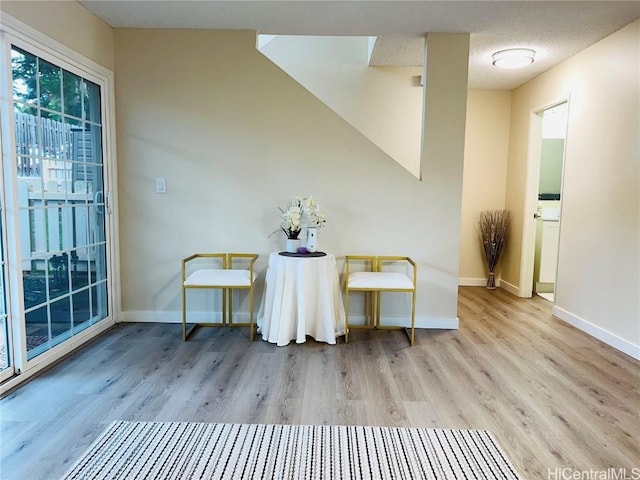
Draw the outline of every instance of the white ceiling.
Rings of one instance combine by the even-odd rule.
[[[411,1],[309,0],[303,1],[177,0],[80,0],[82,4],[113,27],[148,28],[249,29],[265,34],[379,36],[380,41],[373,61],[378,64],[405,65],[421,64],[423,39],[428,32],[470,33],[469,87],[474,88],[512,89],[541,73],[640,17],[640,1],[491,1],[473,0]],[[491,53],[508,47],[528,47],[537,51],[535,63],[521,70],[501,70],[491,65]]]

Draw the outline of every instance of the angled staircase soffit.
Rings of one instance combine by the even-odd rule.
[[[424,39],[404,39],[389,37],[334,37],[271,35],[258,35],[257,49],[332,110],[413,175],[419,178],[420,172],[422,109],[422,91],[419,80],[424,56]]]

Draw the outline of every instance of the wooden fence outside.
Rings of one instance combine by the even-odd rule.
[[[52,178],[56,180],[67,180],[65,173],[67,165],[59,164],[58,160],[70,160],[73,146],[73,133],[71,125],[48,118],[43,118],[26,113],[15,111],[16,145],[18,176],[31,177],[39,177],[45,175],[45,182]],[[48,171],[43,171],[43,163],[47,164]]]
[[[89,133],[62,122],[17,111],[15,117],[19,206],[21,219],[21,240],[24,270],[41,269],[43,265],[43,254],[46,258],[49,252],[56,252],[74,250],[82,260],[90,256],[92,236],[91,219],[95,214],[93,186],[85,166],[81,162],[87,158]]]

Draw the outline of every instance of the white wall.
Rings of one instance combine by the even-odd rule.
[[[415,176],[419,177],[420,163],[422,108],[422,89],[416,79],[422,72],[422,67],[368,67],[368,37],[279,36],[275,38],[262,48],[262,52],[373,142],[381,149]]]
[[[448,69],[449,74],[460,77],[451,88],[451,76],[439,96],[446,101],[454,98],[454,108],[435,105],[432,114],[447,119],[449,134],[432,140],[424,182],[419,181],[256,50],[253,32],[241,32],[117,29],[115,34],[116,76],[123,309],[128,320],[180,320],[180,259],[197,251],[247,251],[261,254],[259,269],[264,272],[268,252],[284,248],[283,236],[266,237],[278,226],[277,207],[298,193],[313,194],[327,214],[328,222],[319,237],[320,248],[343,258],[346,253],[411,255],[420,265],[417,304],[418,326],[456,326],[458,258],[460,227],[460,193],[465,109],[456,108],[455,98],[466,102],[466,59],[452,63],[465,65],[464,72]],[[167,177],[167,195],[154,194],[154,177]],[[447,50],[447,38],[441,40],[440,50]]]
[[[555,314],[628,353],[640,358],[640,157],[639,138],[640,124],[639,95],[640,21],[636,21],[514,91],[512,97],[510,149],[507,182],[507,207],[515,213],[515,241],[507,252],[507,261],[503,266],[502,277],[514,285],[519,285],[523,217],[531,212],[524,212],[524,195],[530,114],[563,99],[569,99],[569,111],[564,178]]]

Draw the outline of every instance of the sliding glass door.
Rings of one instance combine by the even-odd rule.
[[[20,227],[27,356],[29,360],[107,316],[107,288],[104,186],[103,182],[102,137],[100,87],[94,83],[13,45],[11,49]]]
[[[61,346],[80,333],[87,338],[102,328],[83,333],[95,325],[113,323],[110,272],[111,228],[108,183],[108,155],[104,154],[107,143],[105,87],[111,80],[46,49],[2,33],[2,167],[0,198],[1,249],[0,296],[0,365],[4,376],[25,371],[35,365],[45,364],[70,349]]]

